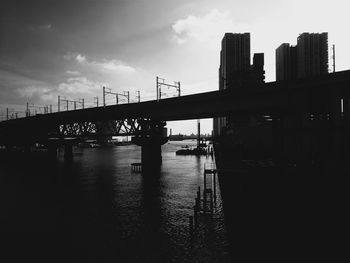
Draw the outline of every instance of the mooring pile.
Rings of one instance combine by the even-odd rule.
[[[201,194],[201,189],[199,185],[197,192],[197,195],[195,199],[195,204],[193,208],[194,212],[193,216],[189,216],[190,234],[193,235],[195,231],[197,231],[199,223],[199,218],[202,216],[212,216],[214,209],[214,203],[216,200],[216,175],[217,171],[214,163],[204,164],[204,187],[202,196]]]

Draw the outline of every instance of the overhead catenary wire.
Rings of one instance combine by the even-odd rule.
[[[26,117],[35,114],[45,114],[63,111],[75,110],[87,108],[91,108],[109,105],[132,103],[138,103],[146,101],[150,101],[163,98],[172,98],[180,96],[195,94],[192,90],[183,89],[181,86],[179,81],[170,82],[166,82],[164,78],[157,77],[159,88],[156,95],[146,94],[143,96],[139,90],[133,92],[137,93],[131,99],[129,91],[123,91],[123,93],[113,92],[111,88],[103,87],[103,104],[101,104],[98,96],[85,99],[85,98],[74,99],[66,97],[67,96],[58,95],[56,104],[51,104],[42,106],[27,103],[27,109],[21,112],[17,110],[16,116],[21,116]],[[6,116],[11,117],[11,111],[7,107],[8,113],[6,114],[1,114],[2,117]],[[3,110],[5,106],[0,106]],[[113,95],[111,96],[105,96],[107,95]]]

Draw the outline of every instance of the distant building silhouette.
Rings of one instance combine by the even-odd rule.
[[[287,80],[293,80],[297,78],[297,48],[296,46],[292,46],[288,43],[282,43],[276,50],[276,81]]]
[[[219,77],[221,80],[221,86],[219,86],[219,90],[241,86],[246,78],[248,73],[250,70],[250,33],[242,33],[244,34],[236,33],[226,33],[222,40],[222,48],[220,54],[220,68]]]
[[[221,43],[222,45],[220,53],[219,82],[219,90],[229,89],[242,87],[243,85],[247,85],[259,83],[263,83],[265,78],[264,63],[264,54],[260,53],[254,54],[253,65],[250,64],[251,55],[250,46],[250,33],[225,33]],[[219,118],[214,118],[213,125],[213,130],[214,136],[219,136],[227,125],[229,121],[224,117]]]
[[[253,64],[251,67],[251,77],[250,79],[255,83],[264,83],[265,81],[264,61],[264,53],[255,53],[253,57]]]
[[[293,80],[298,78],[302,78],[321,75],[328,73],[328,33],[301,33],[298,38],[296,46],[290,46],[290,44],[286,43],[281,44],[276,50],[276,81],[287,80]]]
[[[312,76],[316,76],[328,73],[328,33],[304,33],[299,36],[297,41],[298,73],[298,78],[302,78]]]

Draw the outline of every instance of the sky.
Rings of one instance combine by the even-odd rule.
[[[282,43],[296,44],[297,36],[303,32],[329,32],[329,47],[336,44],[336,71],[350,69],[350,36],[346,29],[350,22],[347,1],[299,0],[288,1],[282,0],[218,0],[214,1],[206,0],[79,0],[72,1],[60,0],[28,1],[2,0],[0,11],[0,119],[4,117],[6,108],[24,111],[26,103],[41,106],[52,104],[55,110],[58,95],[73,100],[84,98],[86,106],[93,106],[97,95],[101,106],[102,100],[102,86],[106,86],[114,92],[121,93],[129,90],[131,101],[136,101],[136,92],[140,91],[141,101],[156,99],[156,76],[164,78],[167,82],[180,81],[182,95],[218,90],[218,81],[219,53],[221,48],[221,40],[225,32],[251,32],[251,54],[261,52],[265,53],[266,81],[275,81],[275,49]],[[172,134],[196,132],[196,120],[185,122],[168,122],[167,127],[172,129]],[[202,133],[210,133],[212,129],[212,121],[208,119],[201,122]],[[176,90],[163,88],[164,97],[176,96]],[[113,104],[115,100],[113,96],[107,96],[107,104]]]

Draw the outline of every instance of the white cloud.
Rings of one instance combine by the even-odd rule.
[[[136,71],[133,67],[126,65],[122,62],[114,59],[109,61],[107,60],[102,61],[104,62],[94,62],[96,61],[90,62],[101,68],[105,70],[118,72],[119,73],[124,73],[126,74],[133,73]]]
[[[86,62],[86,57],[84,55],[78,54],[77,54],[75,58],[78,63],[82,63]]]
[[[21,98],[25,98],[28,101],[34,102],[38,102],[38,100],[47,102],[50,101],[50,102],[54,101],[57,95],[54,91],[54,87],[40,86],[35,85],[31,85],[22,88],[18,88],[16,91],[19,95]]]
[[[70,60],[74,60],[80,65],[87,68],[108,73],[126,74],[130,74],[136,72],[135,68],[124,63],[123,61],[114,59],[109,60],[105,59],[101,60],[102,61],[97,61],[89,59],[84,55],[77,53],[69,53],[64,56],[65,59]]]
[[[65,81],[61,83],[56,86],[52,86],[32,85],[21,88],[16,89],[16,91],[20,97],[32,102],[49,102],[51,103],[57,100],[57,96],[60,95],[69,97],[78,95],[81,96],[86,96],[90,97],[95,96],[101,91],[101,86],[107,86],[106,83],[97,82],[81,76],[72,76]]]
[[[70,75],[80,75],[80,72],[79,71],[75,71],[67,70],[66,73]]]
[[[75,58],[76,56],[76,54],[72,53],[67,53],[62,57],[67,60],[71,60]]]
[[[57,98],[56,94],[49,92],[51,93],[46,93],[41,95],[40,98],[44,101],[48,101],[52,102],[50,101],[55,101]]]
[[[32,98],[34,95],[39,94],[39,95],[50,91],[49,89],[45,87],[35,86],[28,86],[26,87],[17,89],[17,93],[22,97],[28,98]]]
[[[216,9],[210,10],[210,12],[203,16],[198,16],[190,15],[186,18],[177,20],[172,26],[172,28],[175,33],[174,37],[178,44],[183,44],[192,40],[200,42],[207,47],[211,48],[218,49],[218,44],[225,32],[237,32],[241,31],[245,29],[245,25],[241,24],[235,23],[231,17],[229,12],[221,12]]]
[[[60,83],[58,86],[58,91],[61,92],[71,94],[94,94],[101,89],[101,87],[105,84],[89,80],[85,77],[71,77],[73,78],[68,78],[66,82]]]

